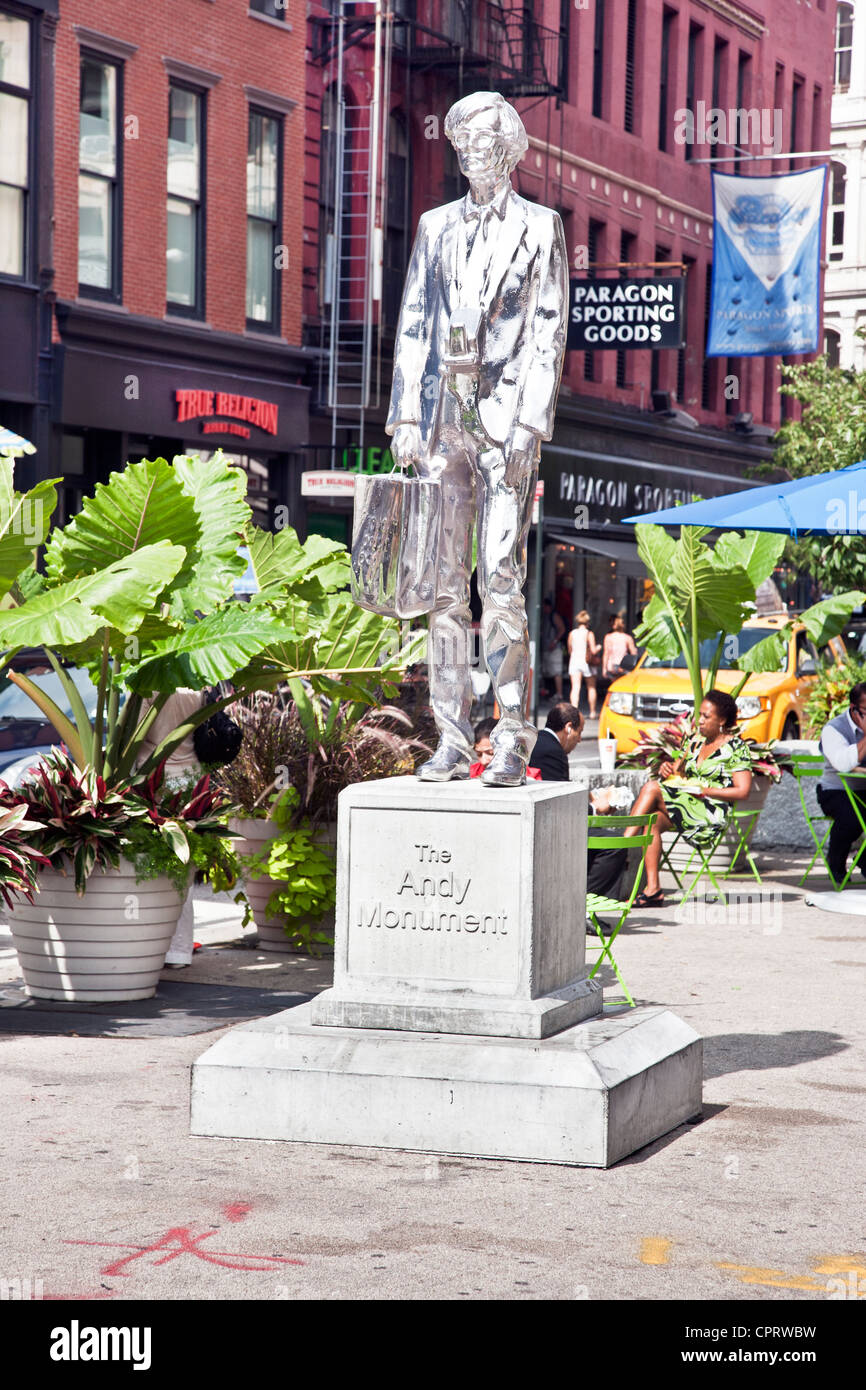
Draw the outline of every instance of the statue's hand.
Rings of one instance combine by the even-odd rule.
[[[420,427],[416,424],[405,423],[397,426],[391,439],[391,453],[396,465],[402,470],[407,469],[424,458],[425,454]]]
[[[506,460],[505,483],[510,486],[517,486],[525,476],[535,467],[540,455],[540,441],[537,435],[525,427],[518,424],[514,428],[511,436],[506,445]]]

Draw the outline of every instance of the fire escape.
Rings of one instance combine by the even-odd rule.
[[[369,0],[334,0],[331,16],[311,16],[311,61],[329,70],[332,109],[328,148],[320,151],[322,187],[327,187],[332,215],[319,262],[321,315],[317,341],[322,351],[317,405],[330,413],[332,425],[331,466],[335,466],[337,430],[351,424],[363,450],[365,412],[381,403],[383,346],[390,347],[389,332],[381,323],[383,242],[389,183],[389,120],[392,80],[402,81],[404,110],[411,110],[413,87],[429,92],[424,76],[433,73],[451,102],[476,90],[495,89],[511,100],[522,98],[553,99],[563,91],[562,72],[567,57],[562,33],[541,27],[533,17],[532,5],[499,0]],[[345,53],[359,44],[367,54],[371,99],[360,105],[347,100]]]

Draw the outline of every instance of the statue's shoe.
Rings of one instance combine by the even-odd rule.
[[[419,780],[435,782],[444,782],[452,780],[466,780],[470,774],[470,759],[467,754],[447,745],[441,744],[437,749],[432,758],[422,765],[417,772]]]
[[[493,758],[481,775],[481,779],[484,784],[491,786],[520,786],[526,781],[525,762],[521,755],[511,750],[501,750],[494,752]]]

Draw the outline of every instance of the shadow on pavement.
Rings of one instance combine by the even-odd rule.
[[[704,1075],[707,1080],[734,1072],[789,1067],[837,1054],[851,1046],[839,1035],[827,1031],[786,1031],[780,1034],[756,1034],[752,1033],[713,1035],[704,1038]]]
[[[31,998],[25,994],[23,984],[5,985],[0,992],[0,1034],[34,1034],[54,1036],[132,1037],[183,1036],[201,1033],[276,1013],[307,1001],[311,996],[307,994],[224,985],[161,981],[155,996],[149,999],[124,1003],[69,1003]]]

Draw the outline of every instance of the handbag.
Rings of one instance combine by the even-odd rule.
[[[244,739],[240,725],[223,710],[219,710],[195,728],[193,735],[193,746],[199,762],[205,767],[226,766],[235,760]],[[205,705],[214,704],[223,697],[222,689],[218,686],[205,692]]]
[[[367,610],[392,618],[410,618],[432,611],[436,602],[442,504],[439,480],[410,477],[396,470],[389,474],[356,476],[353,533],[351,556],[351,590],[354,601]]]

